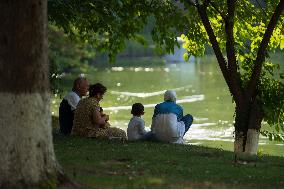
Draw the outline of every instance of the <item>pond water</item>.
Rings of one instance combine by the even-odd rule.
[[[163,95],[166,89],[175,89],[178,97],[177,103],[181,105],[184,110],[184,114],[188,113],[192,114],[195,121],[185,136],[186,143],[220,148],[233,151],[233,141],[234,129],[233,125],[234,117],[234,104],[225,82],[214,57],[207,57],[188,63],[167,63],[154,66],[135,67],[127,66],[122,67],[115,65],[110,65],[104,68],[98,68],[87,71],[87,76],[92,83],[97,82],[101,82],[109,89],[101,102],[101,105],[106,113],[110,115],[110,121],[111,125],[125,129],[131,116],[130,112],[132,103],[141,102],[145,107],[145,114],[143,117],[148,130],[150,128],[153,111],[155,105],[163,101]],[[284,144],[280,142],[272,142],[261,136],[260,141],[259,150],[266,154],[277,155],[284,156]]]

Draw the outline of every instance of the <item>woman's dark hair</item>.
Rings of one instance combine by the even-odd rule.
[[[144,106],[140,103],[136,103],[132,105],[131,115],[132,114],[135,116],[139,116],[143,114],[144,112]]]
[[[90,85],[89,88],[89,96],[92,97],[93,97],[97,94],[104,94],[107,90],[107,88],[101,84],[99,83],[95,83],[97,84]]]

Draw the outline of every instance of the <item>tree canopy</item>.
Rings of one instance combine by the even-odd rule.
[[[119,0],[104,1],[98,0],[95,1],[91,0],[76,1],[72,0],[48,0],[48,6],[49,10],[48,14],[49,22],[63,29],[65,33],[69,35],[73,39],[79,39],[93,45],[96,50],[109,53],[111,61],[115,58],[115,55],[125,47],[125,40],[135,40],[143,44],[146,42],[143,37],[139,33],[147,23],[150,16],[152,16],[155,20],[154,28],[152,30],[152,37],[157,43],[157,47],[167,50],[169,52],[173,52],[175,44],[177,46],[177,34],[181,33],[187,24],[187,19],[171,1],[151,0],[140,1],[128,0],[123,1]]]

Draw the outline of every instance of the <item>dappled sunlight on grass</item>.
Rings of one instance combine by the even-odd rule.
[[[273,188],[281,188],[284,183],[284,162],[283,157],[262,156],[250,161],[246,164],[236,164],[234,161],[234,154],[225,150],[188,145],[175,145],[162,143],[140,142],[128,142],[100,140],[72,137],[64,137],[56,135],[54,137],[55,150],[58,161],[63,167],[68,176],[72,179],[84,184],[97,188],[156,188],[231,188],[269,188],[273,184]]]
[[[158,178],[148,178],[147,181],[150,185],[151,184],[159,185],[164,183],[163,180],[164,179]]]

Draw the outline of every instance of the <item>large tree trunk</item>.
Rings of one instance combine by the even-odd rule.
[[[244,153],[249,155],[253,155],[257,154],[258,143],[259,139],[259,131],[261,127],[261,122],[263,118],[263,113],[257,104],[258,103],[250,104],[248,103],[244,105],[236,107],[235,128],[235,133],[234,152],[237,154],[242,154]]]
[[[53,185],[56,178],[56,164],[52,141],[51,126],[51,121],[49,105],[50,97],[49,89],[46,30],[47,24],[47,0],[27,0],[23,1],[13,0],[7,1],[0,1],[0,72],[0,130],[0,188],[37,188],[40,186],[47,187]]]

